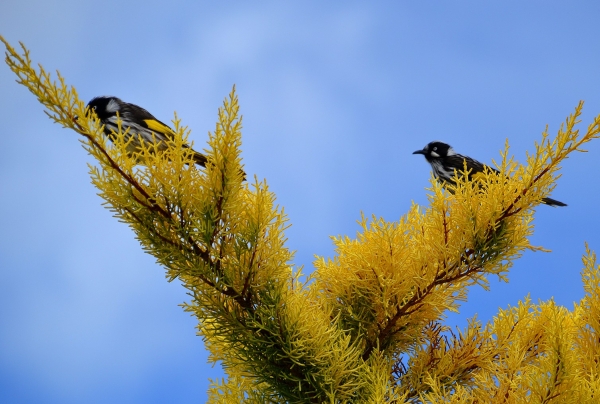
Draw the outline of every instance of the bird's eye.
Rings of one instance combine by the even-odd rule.
[[[437,151],[437,147],[435,147],[434,146],[433,151]]]

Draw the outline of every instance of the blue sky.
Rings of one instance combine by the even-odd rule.
[[[13,44],[24,40],[34,61],[49,70],[59,70],[85,101],[97,95],[115,95],[146,108],[167,123],[175,110],[192,132],[196,147],[201,149],[216,120],[218,108],[235,83],[244,117],[243,157],[247,173],[266,179],[290,218],[288,247],[297,251],[294,263],[310,273],[315,254],[332,256],[331,235],[356,235],[361,212],[396,222],[413,202],[425,204],[430,171],[423,158],[410,154],[435,138],[451,144],[457,151],[485,162],[498,159],[508,137],[515,159],[522,161],[547,124],[552,135],[581,99],[586,101],[581,129],[600,113],[600,34],[597,27],[600,2],[515,1],[399,2],[200,2],[194,1],[156,2],[3,0],[0,4],[0,33]],[[221,368],[208,366],[202,340],[195,335],[195,321],[177,305],[188,299],[178,282],[166,283],[163,269],[141,250],[131,231],[103,208],[86,172],[91,159],[79,145],[76,134],[51,123],[33,96],[16,83],[8,67],[0,64],[0,149],[4,152],[0,165],[0,403],[203,403],[209,377],[221,377]],[[583,294],[580,273],[585,241],[600,252],[598,168],[600,141],[589,145],[589,153],[573,155],[566,163],[553,197],[569,204],[567,208],[538,207],[532,244],[552,249],[552,253],[527,253],[514,263],[508,285],[491,278],[491,292],[473,288],[459,315],[449,316],[447,324],[463,326],[474,313],[487,322],[502,307],[513,305],[529,294],[534,301],[551,299],[570,308]]]

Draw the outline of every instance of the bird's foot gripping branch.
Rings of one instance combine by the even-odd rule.
[[[147,113],[127,115],[120,105],[107,119],[101,115],[116,108],[92,102],[93,114],[60,76],[56,84],[43,69],[33,69],[26,49],[21,56],[1,36],[7,50],[7,64],[45,107],[50,119],[81,134],[84,147],[98,161],[91,169],[92,180],[115,215],[133,229],[143,248],[164,266],[170,279],[179,278],[189,291],[192,300],[184,307],[198,317],[198,328],[214,361],[222,362],[229,379],[212,385],[209,402],[337,402],[494,402],[523,400],[593,402],[600,385],[595,359],[600,355],[599,330],[600,306],[600,273],[593,254],[588,251],[583,275],[587,295],[571,312],[550,302],[533,305],[528,299],[500,314],[486,326],[474,320],[456,335],[441,323],[447,310],[456,310],[472,284],[486,286],[489,274],[505,278],[512,261],[530,246],[533,210],[553,189],[560,162],[599,134],[599,117],[581,137],[575,128],[581,104],[552,142],[546,133],[525,165],[516,164],[504,154],[497,170],[483,170],[475,188],[469,175],[457,176],[450,195],[434,181],[428,207],[414,206],[397,222],[363,218],[357,238],[335,237],[336,255],[330,259],[318,258],[311,284],[302,285],[291,265],[292,254],[285,246],[286,217],[264,182],[244,183],[240,156],[241,128],[236,95],[233,91],[220,109],[217,124],[202,155],[205,168],[187,141],[187,132],[176,119],[172,129]]]

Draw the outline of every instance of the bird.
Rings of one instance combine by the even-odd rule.
[[[470,157],[459,154],[449,145],[440,141],[432,141],[423,148],[412,153],[423,155],[432,168],[435,178],[447,189],[452,193],[452,187],[456,185],[455,176],[459,173],[463,173],[465,161],[469,177],[471,179],[475,178],[478,174],[483,173],[486,169],[492,172],[499,173],[499,171],[476,160]],[[566,204],[557,200],[545,197],[541,201],[543,203],[553,207],[560,206],[567,206]]]
[[[137,105],[125,102],[118,98],[113,96],[100,96],[92,99],[87,105],[88,115],[93,110],[104,127],[103,131],[110,140],[115,141],[115,135],[119,132],[118,123],[119,117],[121,121],[121,130],[124,134],[128,130],[126,140],[133,138],[127,147],[127,153],[138,153],[142,150],[140,146],[142,140],[152,143],[157,142],[159,150],[164,150],[168,148],[168,143],[174,139],[176,134],[170,127],[154,117],[152,114],[145,109]],[[188,148],[192,151],[192,156],[195,163],[206,168],[207,157],[200,153],[194,150],[188,145],[184,143],[183,147]]]

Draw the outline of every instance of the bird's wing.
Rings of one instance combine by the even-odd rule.
[[[162,122],[158,120],[154,119],[144,119],[143,121],[148,129],[157,133],[165,135],[171,139],[173,139],[176,133],[168,126]]]
[[[457,174],[463,172],[464,168],[464,163],[466,160],[466,167],[469,172],[469,176],[470,180],[475,181],[483,177],[486,166],[490,171],[498,173],[498,170],[488,166],[472,158],[458,154],[450,156],[446,157],[448,166],[455,167]]]
[[[133,104],[130,104],[126,107],[128,111],[124,111],[124,114],[127,113],[136,118],[136,121],[143,123],[143,126],[157,134],[163,134],[169,138],[173,140],[175,133],[169,126],[157,119],[149,112],[143,108]]]

